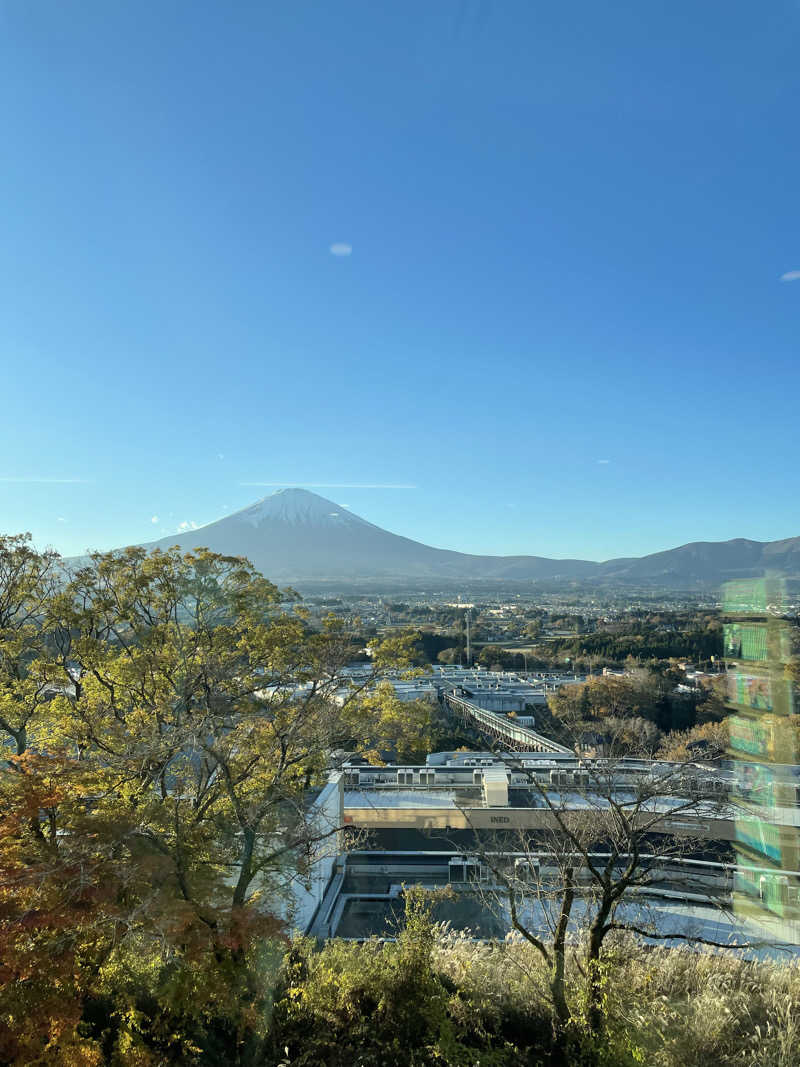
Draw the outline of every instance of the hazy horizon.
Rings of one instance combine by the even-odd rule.
[[[276,494],[295,489],[301,489],[346,510],[350,513],[380,527],[371,517],[337,501],[331,497],[315,490],[307,490],[303,487],[292,487],[288,486],[277,489],[263,497],[251,501],[241,507],[214,518],[205,523],[181,524],[172,531],[131,541],[123,540],[112,545],[87,545],[77,551],[63,551],[58,544],[48,542],[46,546],[54,548],[66,557],[82,555],[86,551],[102,551],[123,547],[128,544],[147,543],[174,536],[176,541],[184,534],[198,530],[267,500]],[[529,550],[517,553],[499,553],[491,550],[470,552],[469,554],[492,556],[510,556],[514,555],[537,556],[546,556],[533,547]],[[580,559],[593,562],[604,562],[616,558],[623,558],[622,552],[615,555],[595,560],[588,556],[554,557]],[[700,539],[690,538],[685,541],[656,548],[652,552],[666,551]],[[398,534],[424,544],[430,544],[422,539],[398,530],[385,528],[391,533]],[[429,545],[433,547],[448,550],[465,551],[447,543]],[[650,552],[624,554],[635,557],[649,555]],[[787,538],[777,538],[772,540],[786,540],[794,535]],[[42,543],[36,547],[45,547]],[[750,538],[744,538],[750,540],[757,540]]]

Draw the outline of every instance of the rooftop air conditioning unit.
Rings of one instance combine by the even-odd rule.
[[[448,870],[449,883],[470,883],[486,879],[486,869],[476,857],[456,856],[449,859]]]

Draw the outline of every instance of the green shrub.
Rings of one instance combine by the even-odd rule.
[[[434,961],[438,959],[439,932],[430,919],[433,896],[416,889],[407,891],[405,924],[395,943],[369,942],[361,944],[332,941],[317,952],[308,941],[297,942],[287,961],[285,984],[277,1000],[274,1021],[275,1053],[284,1050],[285,1062],[300,1067],[420,1067],[427,1065],[501,1067],[538,1061],[523,1058],[519,1049],[502,1035],[501,1019],[466,986],[462,988]]]

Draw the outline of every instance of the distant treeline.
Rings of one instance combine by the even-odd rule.
[[[722,629],[715,623],[705,629],[695,629],[683,632],[652,629],[637,633],[597,633],[580,635],[573,638],[560,638],[540,643],[532,654],[506,649],[498,644],[481,645],[476,642],[473,652],[474,661],[486,667],[498,666],[504,669],[520,670],[524,669],[539,670],[563,663],[568,659],[575,665],[586,664],[592,659],[608,663],[622,663],[630,657],[641,662],[684,658],[694,662],[709,661],[712,656],[722,657]],[[423,633],[417,640],[420,662],[464,662],[465,641],[462,635]]]
[[[636,627],[637,632],[615,634],[602,632],[555,640],[549,646],[562,658],[568,656],[573,659],[595,656],[614,661],[622,662],[629,656],[640,660],[684,658],[694,661],[709,660],[712,656],[722,657],[722,626],[714,619],[703,628],[695,628],[683,631],[669,631],[652,627]]]

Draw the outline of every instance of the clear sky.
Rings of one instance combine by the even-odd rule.
[[[429,543],[467,551],[603,558],[644,553],[699,539],[800,535],[798,398],[800,394],[800,3],[483,0],[324,2],[244,0],[4,0],[0,6],[0,97],[2,104],[0,323],[4,400],[0,431],[0,531],[26,531],[67,553],[152,538],[220,517],[283,485],[334,486],[317,490],[382,526]]]

